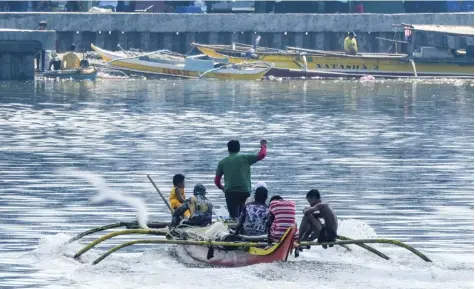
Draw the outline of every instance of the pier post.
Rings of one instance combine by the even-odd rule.
[[[20,30],[14,29],[0,29],[0,80],[34,80],[34,56],[42,51],[54,49],[55,45],[56,35],[55,31]],[[43,65],[47,68],[47,62]]]

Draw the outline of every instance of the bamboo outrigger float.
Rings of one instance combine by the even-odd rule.
[[[191,44],[201,52],[215,59],[223,59],[233,63],[249,62],[256,61],[275,65],[266,76],[287,77],[355,77],[369,75],[380,78],[401,78],[408,77],[429,78],[452,77],[473,79],[474,75],[473,44],[474,28],[467,26],[415,25],[402,24],[397,26],[411,37],[406,41],[390,40],[397,44],[401,43],[407,47],[408,54],[392,53],[359,53],[355,55],[351,55],[338,51],[328,51],[308,49],[296,47],[288,47],[284,50],[271,48],[257,47],[257,40],[255,46],[237,43],[230,45],[208,45],[196,43]],[[465,50],[458,49],[454,43],[451,52],[446,49],[434,47],[420,46],[415,36],[424,33],[437,33],[466,41]]]
[[[294,234],[297,227],[289,228],[280,241],[276,243],[269,244],[265,238],[259,237],[225,235],[224,237],[204,240],[194,239],[193,231],[203,232],[211,227],[191,229],[178,229],[174,232],[179,232],[178,237],[169,230],[166,223],[149,223],[148,226],[159,229],[137,229],[137,222],[121,222],[92,229],[82,233],[73,238],[68,242],[75,242],[88,235],[109,229],[121,227],[133,228],[113,232],[96,239],[84,247],[73,256],[76,260],[88,251],[103,242],[116,236],[133,234],[161,236],[161,239],[150,239],[129,241],[114,247],[110,249],[92,263],[97,264],[113,253],[123,248],[138,244],[182,245],[186,253],[193,259],[203,263],[228,267],[234,267],[279,261],[286,261],[294,246]],[[414,248],[397,240],[383,239],[369,239],[353,240],[342,236],[338,236],[339,241],[326,243],[310,242],[301,242],[300,246],[347,245],[356,244],[384,259],[391,259],[383,253],[367,245],[375,243],[396,245],[412,252],[426,262],[433,262],[426,256]],[[222,223],[216,222],[212,226],[218,224],[222,227]]]

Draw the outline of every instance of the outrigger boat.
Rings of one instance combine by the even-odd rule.
[[[194,260],[205,264],[229,267],[239,267],[262,263],[279,262],[286,262],[294,247],[296,225],[288,229],[279,241],[275,243],[269,242],[266,235],[262,236],[233,235],[230,229],[235,227],[235,223],[220,220],[216,220],[212,225],[205,227],[196,227],[181,225],[171,229],[168,223],[151,222],[140,227],[138,222],[121,222],[92,229],[81,233],[70,239],[68,243],[77,241],[88,235],[107,230],[125,227],[126,229],[109,233],[93,241],[84,247],[72,257],[77,260],[85,253],[101,243],[116,236],[134,234],[158,236],[160,238],[150,239],[143,239],[126,242],[110,249],[92,263],[97,264],[113,253],[123,248],[138,244],[149,244],[176,245],[183,246],[185,252]],[[367,245],[367,243],[377,243],[392,244],[407,249],[427,262],[432,262],[429,258],[414,248],[399,241],[386,239],[371,239],[355,240],[342,236],[338,236],[339,241],[329,243],[307,242],[301,242],[299,246],[339,245],[351,251],[346,245],[355,244],[386,260],[390,259],[387,255]],[[150,176],[146,175],[172,214],[173,210]]]
[[[64,70],[56,70],[46,71],[42,73],[39,73],[38,76],[46,78],[59,79],[85,80],[95,80],[97,76],[98,72],[98,70],[93,67],[87,67],[89,68],[84,68]]]
[[[263,78],[273,66],[265,63],[249,63],[231,64],[226,61],[216,62],[218,61],[207,59],[200,59],[205,55],[193,56],[186,56],[166,50],[161,50],[148,53],[128,53],[124,56],[123,54],[102,49],[91,43],[91,48],[100,55],[107,65],[124,71],[149,75],[167,76],[183,78],[211,78],[227,80],[258,80]]]
[[[371,53],[359,53],[355,55],[349,55],[342,52],[305,49],[296,47],[288,47],[284,50],[254,46],[236,43],[232,45],[207,45],[196,43],[191,44],[201,52],[215,59],[224,59],[232,63],[250,62],[254,61],[270,63],[275,66],[269,71],[268,76],[285,77],[356,77],[366,75],[382,78],[392,78],[411,77],[428,78],[445,77],[474,78],[473,44],[474,28],[466,26],[414,25],[403,24],[398,26],[403,28],[406,35],[412,36],[412,41],[394,41],[407,45],[409,54]],[[415,35],[421,33],[436,33],[450,36],[456,39],[463,38],[466,43],[466,50],[454,49],[449,54],[448,49],[422,46],[416,47]]]
[[[69,242],[75,242],[88,235],[108,229],[123,227],[128,229],[113,232],[98,238],[84,247],[72,257],[79,259],[85,253],[99,244],[116,236],[134,234],[162,236],[162,238],[133,240],[124,243],[109,249],[92,263],[97,264],[113,253],[123,248],[138,244],[147,244],[178,245],[183,246],[184,252],[194,260],[206,264],[227,267],[239,267],[262,263],[279,262],[286,262],[294,247],[294,234],[296,230],[296,226],[289,228],[279,242],[268,244],[266,236],[255,236],[231,235],[229,229],[232,225],[218,221],[207,227],[190,227],[178,228],[170,230],[167,223],[147,223],[148,229],[140,229],[137,222],[122,222],[92,229],[82,233],[73,238]],[[373,239],[353,240],[339,235],[339,241],[329,243],[307,242],[300,242],[301,246],[341,245],[351,251],[346,245],[355,244],[369,251],[386,260],[390,259],[387,255],[367,245],[369,243],[375,243],[392,244],[407,249],[427,262],[433,262],[422,253],[410,246],[396,240],[382,239]]]

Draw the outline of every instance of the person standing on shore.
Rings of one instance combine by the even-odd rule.
[[[264,139],[260,141],[261,148],[258,154],[239,154],[240,148],[240,143],[236,140],[229,141],[227,145],[229,154],[230,155],[220,161],[217,167],[214,183],[220,189],[224,191],[228,210],[230,218],[237,219],[245,204],[246,199],[250,197],[251,185],[251,178],[250,169],[253,164],[265,158],[267,151],[267,140]],[[221,179],[224,174],[224,188],[221,183]]]
[[[40,71],[44,72],[45,70],[45,52],[43,49],[42,51],[36,54],[35,57],[36,67],[36,71]],[[39,27],[36,29],[42,31],[46,30],[47,24],[47,22],[45,21],[40,21],[39,23]],[[40,65],[41,62],[41,67]]]

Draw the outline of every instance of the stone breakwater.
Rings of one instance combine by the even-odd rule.
[[[100,47],[111,50],[116,50],[119,43],[124,49],[137,48],[147,51],[166,49],[184,53],[190,50],[192,42],[215,44],[229,44],[233,42],[252,43],[257,34],[261,35],[260,46],[279,48],[287,46],[295,46],[313,49],[332,50],[342,50],[344,37],[348,31],[356,31],[360,52],[394,52],[395,46],[392,42],[379,39],[380,38],[403,40],[403,32],[397,32],[392,24],[415,24],[465,25],[474,26],[474,13],[408,14],[166,14],[144,13],[117,13],[109,14],[87,13],[0,13],[0,27],[19,29],[35,29],[40,20],[48,21],[48,29],[56,30],[56,47],[59,52],[63,52],[74,42],[80,51],[90,50],[89,44],[93,43]]]

